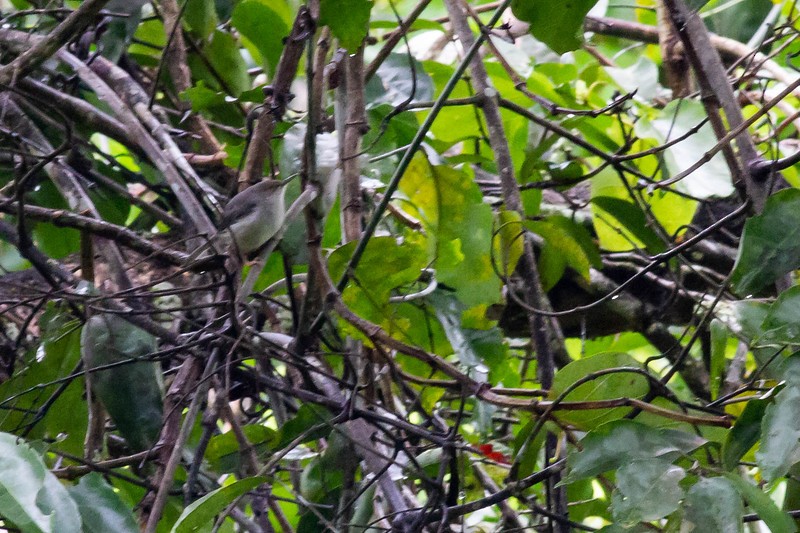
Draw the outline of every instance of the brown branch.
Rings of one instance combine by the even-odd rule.
[[[239,191],[244,190],[248,184],[257,183],[261,178],[265,161],[268,154],[275,125],[280,121],[291,98],[290,86],[296,75],[297,69],[304,50],[304,44],[307,39],[312,38],[316,28],[316,23],[307,7],[300,6],[290,34],[287,38],[271,87],[265,89],[264,109],[255,124],[246,153],[244,166],[239,179]]]
[[[78,9],[69,14],[65,20],[44,37],[31,38],[25,33],[21,44],[27,49],[10,63],[0,69],[0,85],[12,84],[18,79],[27,75],[48,59],[67,43],[86,28],[94,21],[96,16],[109,0],[87,0],[80,5]],[[30,41],[35,42],[31,47]]]

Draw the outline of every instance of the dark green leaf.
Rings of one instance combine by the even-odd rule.
[[[658,460],[673,461],[701,446],[705,443],[705,439],[691,434],[673,430],[657,429],[629,420],[618,420],[607,423],[592,431],[581,441],[583,448],[581,452],[571,454],[568,459],[569,473],[562,483],[567,483],[615,469],[636,460]]]
[[[265,477],[252,477],[237,481],[213,491],[186,507],[180,517],[171,530],[172,533],[188,533],[197,531],[214,522],[215,517],[228,505],[237,498],[267,481]]]
[[[331,427],[326,423],[333,417],[328,411],[320,407],[307,404],[303,404],[298,410],[295,416],[284,424],[279,431],[279,437],[274,446],[277,449],[283,448],[297,438],[303,436],[303,443],[326,437],[330,433]]]
[[[683,490],[678,483],[685,477],[685,470],[672,464],[670,460],[665,458],[648,458],[633,461],[620,466],[617,471],[616,480],[617,489],[612,496],[612,512],[615,519],[624,524],[633,525],[638,522],[656,520],[662,518],[676,510],[683,496]]]
[[[584,17],[598,0],[568,0],[561,2],[554,2],[547,0],[514,0],[511,5],[515,16],[522,20],[530,23],[530,31],[532,35],[549,46],[554,51],[559,54],[578,49],[583,42],[581,33]]]
[[[727,432],[722,449],[722,464],[728,470],[733,470],[738,464],[741,459],[756,443],[760,437],[762,419],[767,407],[773,400],[749,400],[747,404],[731,430]]]
[[[647,378],[636,373],[622,371],[615,373],[607,374],[582,384],[570,392],[565,398],[566,402],[594,401],[614,399],[622,397],[633,398],[641,398],[649,392],[650,388]],[[628,368],[641,369],[641,364],[626,353],[609,352],[598,354],[571,362],[556,373],[550,392],[551,399],[555,399],[574,383],[592,373],[611,368]],[[558,411],[558,418],[575,425],[582,429],[591,429],[615,419],[621,418],[631,410],[626,407],[583,411]]]
[[[775,402],[767,406],[762,422],[761,435],[761,444],[756,454],[756,460],[765,479],[773,481],[784,476],[795,462],[797,454],[800,449],[800,419],[797,415],[800,410],[800,386],[793,384],[785,387],[775,396]]]
[[[769,495],[756,486],[741,478],[739,474],[733,473],[724,474],[753,510],[772,532],[791,533],[797,531],[797,527],[791,517],[779,509]]]
[[[374,4],[373,0],[321,0],[319,23],[330,27],[333,35],[339,39],[340,44],[350,52],[355,53],[363,41],[367,34],[370,12]]]
[[[688,490],[684,504],[684,521],[682,527],[689,531],[726,532],[734,533],[743,531],[742,517],[744,513],[742,497],[730,481],[723,477],[702,478]]]
[[[263,58],[270,72],[274,72],[279,60],[283,47],[283,39],[289,34],[289,28],[283,18],[261,0],[244,0],[235,6],[231,21],[235,28],[254,45]]]
[[[800,267],[800,190],[790,188],[778,192],[768,198],[763,212],[747,220],[739,247],[738,255],[731,278],[732,287],[738,294],[745,296],[758,293],[772,285],[778,278]]]
[[[139,529],[132,511],[124,503],[111,486],[106,483],[101,474],[93,472],[81,478],[79,484],[69,488],[69,493],[77,504],[83,523],[83,532],[88,533],[104,533],[108,532],[123,533],[137,533]]]
[[[64,487],[53,474],[48,471],[41,458],[28,444],[11,434],[0,433],[0,513],[26,533],[78,533],[82,531],[80,515],[76,504]]]

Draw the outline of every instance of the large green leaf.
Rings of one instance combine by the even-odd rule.
[[[726,434],[722,449],[722,464],[728,470],[732,470],[737,467],[740,460],[756,443],[760,437],[762,420],[767,407],[771,400],[749,400],[743,411],[738,417],[734,426]]]
[[[160,433],[162,420],[162,384],[159,364],[148,359],[157,349],[157,341],[153,336],[116,315],[110,314],[98,314],[88,319],[81,334],[81,354],[90,373],[89,379],[92,390],[108,412],[122,435],[133,450],[140,451],[147,449],[155,444]]]
[[[673,461],[703,445],[707,441],[699,436],[679,431],[666,429],[657,429],[629,420],[616,420],[603,425],[592,431],[581,441],[583,447],[582,451],[570,455],[568,459],[569,471],[563,482],[567,483],[580,479],[595,476],[638,460],[658,460]]]
[[[465,173],[448,166],[432,166],[422,154],[415,157],[402,179],[400,189],[408,200],[402,207],[423,222],[428,235],[427,242],[430,256],[435,260],[438,281],[456,290],[457,297],[468,307],[497,303],[501,297],[501,281],[494,271],[491,261],[492,247],[493,218],[490,206],[483,203],[480,189]]]
[[[563,401],[572,402],[608,400],[622,397],[633,398],[643,398],[650,389],[648,381],[644,376],[631,372],[620,371],[615,373],[607,374],[582,384],[569,393]],[[576,360],[556,372],[550,392],[551,399],[558,397],[573,384],[591,373],[612,368],[641,368],[641,364],[628,354],[619,352],[607,352]],[[585,411],[558,411],[558,418],[575,425],[582,429],[591,429],[615,419],[621,418],[631,410],[626,407]]]
[[[790,516],[779,509],[769,495],[761,490],[756,486],[743,479],[737,473],[729,473],[724,475],[745,499],[750,507],[755,511],[771,532],[790,533],[797,531],[797,527],[793,520]]]
[[[684,521],[682,527],[689,531],[698,531],[735,533],[743,531],[743,524],[742,519],[744,512],[742,501],[742,497],[730,481],[723,477],[702,478],[687,491],[684,507]]]
[[[679,483],[686,475],[683,469],[672,464],[670,460],[665,458],[638,459],[620,466],[617,471],[616,480],[617,489],[612,496],[612,512],[615,519],[626,525],[633,525],[639,522],[656,520],[662,518],[676,510],[683,496],[683,490]]]
[[[39,412],[43,403],[57,388],[61,380],[72,374],[80,360],[80,345],[79,324],[58,305],[49,304],[39,320],[42,328],[40,349],[28,351],[17,363],[13,378],[0,385],[1,404],[5,409],[0,421],[0,430],[16,432],[23,428],[29,429],[28,438],[53,440],[55,448],[77,455],[82,454],[87,424],[87,407],[84,399],[85,391],[83,381],[75,378],[44,414]],[[44,416],[35,426],[27,427],[39,413]]]
[[[418,102],[432,99],[434,95],[433,81],[421,62],[405,54],[390,54],[382,63],[376,72],[376,76],[372,78],[365,89],[368,109],[384,104],[398,106],[409,100]]]
[[[283,47],[283,39],[289,34],[289,28],[282,16],[261,0],[244,0],[236,5],[232,15],[231,22],[241,35],[250,41],[255,47],[263,58],[270,72],[274,72],[280,57]]]
[[[562,2],[555,2],[548,0],[512,0],[512,11],[519,19],[530,23],[530,31],[532,35],[549,46],[554,51],[560,54],[580,48],[583,40],[580,33],[582,28],[584,17],[598,0],[573,0]]]
[[[477,374],[483,381],[488,377],[489,382],[493,384],[503,382],[505,378],[513,376],[515,368],[510,364],[507,352],[507,348],[503,340],[500,330],[496,327],[485,330],[475,329],[464,327],[462,323],[463,304],[458,301],[453,294],[442,291],[436,291],[427,298],[432,304],[449,342],[458,357],[461,364],[468,369],[470,374]],[[483,376],[488,371],[488,376]]]
[[[392,237],[373,237],[369,242],[352,277],[353,281],[348,285],[343,294],[343,299],[351,309],[361,317],[385,326],[390,333],[402,332],[414,325],[395,320],[392,315],[389,299],[393,291],[410,285],[418,279],[427,262],[424,250],[413,242],[407,242],[401,245]],[[340,279],[357,243],[353,241],[336,249],[329,258],[329,267],[333,279]],[[350,330],[354,335],[356,330]]]
[[[267,481],[265,477],[252,477],[240,480],[213,491],[186,507],[180,517],[171,530],[172,533],[188,533],[197,531],[211,523],[220,512],[235,499]]]
[[[0,432],[0,514],[9,520],[24,533],[79,533],[82,529],[78,507],[65,488],[47,469],[39,455],[26,443],[13,435]]]
[[[800,189],[786,189],[776,193],[767,199],[763,213],[747,220],[739,247],[738,255],[731,278],[732,288],[742,296],[758,293],[772,285],[778,278],[800,267]]]
[[[119,496],[103,478],[101,474],[93,472],[81,478],[79,484],[68,489],[69,493],[77,504],[82,520],[84,533],[104,533],[112,531],[116,533],[137,533],[139,529],[132,512],[124,503]]]
[[[672,101],[660,111],[658,117],[650,120],[642,119],[636,123],[636,133],[643,138],[653,138],[659,145],[675,140],[688,134],[706,119],[705,107],[698,101],[681,99]],[[698,198],[719,197],[727,197],[734,192],[731,176],[722,154],[718,153],[707,162],[674,185],[676,189]],[[705,124],[688,137],[664,150],[662,158],[666,178],[676,175],[704,158],[706,153],[716,145],[717,140],[709,124]]]
[[[790,384],[785,387],[776,395],[774,403],[767,406],[762,422],[761,435],[761,444],[756,454],[756,460],[765,479],[772,481],[783,477],[797,460],[797,455],[800,450],[800,419],[797,415],[800,410],[800,387],[795,384]]]
[[[370,12],[374,4],[373,0],[321,0],[319,23],[330,27],[331,31],[339,40],[340,45],[352,53],[355,53],[367,35]]]
[[[792,345],[800,344],[800,286],[794,286],[781,293],[774,303],[770,305],[769,310],[760,328],[760,335],[758,339],[758,344],[775,346]]]

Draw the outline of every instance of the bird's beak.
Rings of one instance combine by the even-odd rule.
[[[281,187],[285,187],[287,185],[292,181],[298,176],[299,176],[299,173],[296,173],[285,179],[280,181]]]

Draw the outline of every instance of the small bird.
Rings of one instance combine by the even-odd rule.
[[[280,230],[285,217],[285,204],[284,197],[285,187],[289,180],[280,180],[267,179],[240,192],[229,201],[224,210],[218,232],[214,239],[215,243],[225,248],[232,246],[237,251],[239,255],[244,257],[258,250]]]

